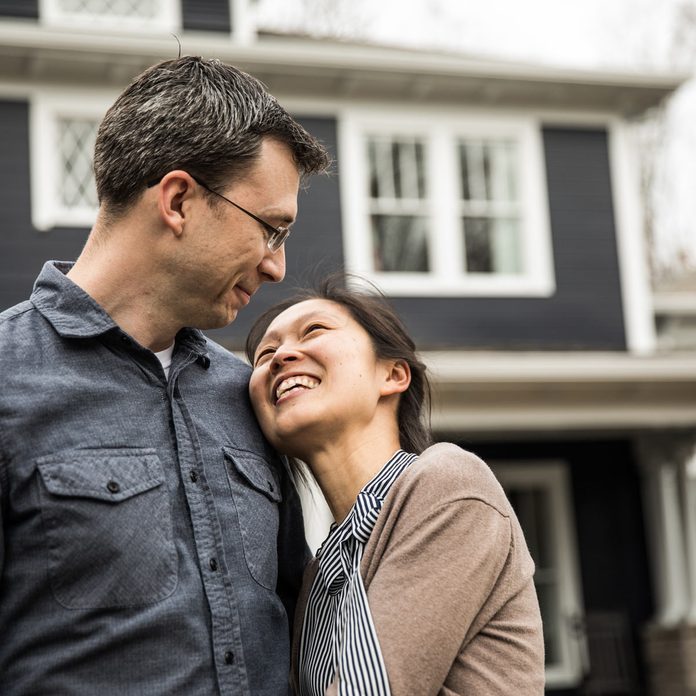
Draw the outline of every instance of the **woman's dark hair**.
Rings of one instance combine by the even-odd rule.
[[[430,419],[431,392],[425,365],[417,356],[415,345],[399,317],[383,295],[373,286],[374,293],[348,288],[346,282],[351,277],[344,274],[332,274],[310,287],[299,290],[296,294],[266,310],[253,324],[246,341],[246,356],[253,366],[254,354],[269,325],[277,316],[290,307],[307,300],[320,299],[331,301],[345,308],[370,337],[377,357],[381,359],[401,359],[409,365],[412,380],[407,390],[400,395],[397,417],[399,429],[400,447],[406,451],[419,454],[431,444]]]

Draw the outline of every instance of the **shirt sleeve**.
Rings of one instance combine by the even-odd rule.
[[[438,694],[474,625],[479,624],[486,612],[486,605],[510,554],[512,535],[510,519],[480,499],[464,499],[444,503],[430,512],[418,515],[417,521],[408,517],[407,525],[396,524],[369,585],[368,599],[388,674],[393,696]],[[468,692],[483,696],[500,692],[475,689]],[[498,669],[504,671],[504,663],[498,662]]]

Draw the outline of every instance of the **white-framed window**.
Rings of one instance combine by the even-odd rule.
[[[180,0],[40,0],[39,10],[41,21],[44,25],[84,29],[93,29],[121,31],[126,30],[138,32],[163,33],[178,30],[181,22],[180,13]]]
[[[550,296],[555,288],[540,126],[531,117],[463,115],[424,113],[410,115],[375,113],[354,109],[341,114],[339,155],[344,219],[344,248],[348,270],[368,278],[391,295],[451,296],[455,295]]]
[[[574,517],[567,464],[560,462],[546,462],[535,466],[525,463],[491,462],[491,467],[504,489],[517,515],[536,566],[534,579],[543,619],[546,656],[546,680],[548,686],[558,688],[578,686],[582,678],[586,655],[583,639],[578,630],[583,614],[577,550],[574,528]]]
[[[97,94],[93,92],[57,93],[46,92],[32,96],[31,103],[30,149],[31,153],[32,221],[36,229],[45,230],[55,227],[91,227],[95,221],[98,206],[92,166],[94,145],[98,125],[109,106],[113,101],[115,94]]]

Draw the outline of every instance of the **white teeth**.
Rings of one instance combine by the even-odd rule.
[[[276,389],[275,397],[277,401],[283,395],[292,389],[299,388],[313,389],[319,385],[319,381],[307,376],[302,375],[298,376],[294,376],[286,379],[281,382]]]

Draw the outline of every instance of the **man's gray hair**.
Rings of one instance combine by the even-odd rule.
[[[216,59],[187,56],[154,65],[135,78],[107,112],[99,128],[95,146],[94,169],[99,200],[113,212],[128,208],[151,181],[158,180],[169,171],[181,169],[200,177],[213,189],[220,190],[253,167],[264,137],[271,137],[287,144],[303,177],[326,170],[329,164],[329,157],[324,147],[289,115],[257,79]]]

